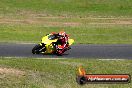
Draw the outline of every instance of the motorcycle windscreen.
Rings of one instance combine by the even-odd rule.
[[[49,40],[48,36],[44,36],[42,39],[42,43],[47,44],[51,44],[52,42],[56,42],[57,40],[58,39],[50,40]]]
[[[75,42],[74,41],[73,39],[69,39],[68,41],[70,46],[71,45]]]

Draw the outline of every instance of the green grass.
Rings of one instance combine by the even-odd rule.
[[[105,61],[94,59],[52,59],[40,59],[18,58],[13,58],[9,59],[5,58],[1,58],[0,61],[0,68],[5,68],[12,69],[10,68],[16,69],[19,71],[21,71],[26,72],[22,75],[17,75],[14,73],[10,74],[6,73],[0,74],[0,86],[3,88],[45,88],[67,88],[80,88],[80,87],[84,88],[88,87],[93,88],[130,88],[132,85],[132,83],[126,84],[88,84],[81,86],[76,83],[75,79],[77,72],[77,68],[81,65],[86,69],[87,73],[98,74],[128,74],[132,75],[132,69],[131,71],[132,65],[132,61],[130,60],[109,60],[111,61],[103,60]]]
[[[42,0],[36,1],[38,0],[9,0],[1,0],[0,3],[0,11],[2,16],[14,16],[12,15],[21,16],[28,16],[30,12],[30,14],[39,14],[39,13],[44,15],[45,16],[79,16],[118,16],[130,16],[131,18],[132,10],[132,1],[130,0],[108,0],[73,0]]]
[[[132,44],[132,27],[131,25],[132,21],[131,17],[132,11],[132,5],[131,0],[100,0],[38,0],[40,1],[34,0],[1,0],[0,3],[0,42],[33,42],[38,43],[44,35],[53,31],[57,32],[63,29],[72,36],[70,37],[74,39],[75,39],[75,43],[80,44],[78,43],[85,44]],[[107,18],[105,19],[100,19],[102,18]],[[102,24],[99,23],[104,23]]]
[[[5,25],[0,25],[0,42],[28,42],[39,43],[42,37],[46,35],[48,33],[54,32],[58,32],[63,29],[69,34],[71,38],[75,39],[75,43],[77,44],[81,43],[79,44],[132,44],[132,29],[131,25],[96,25],[84,24],[81,26],[74,27],[60,26],[56,27],[52,26],[47,27],[44,25],[37,24],[35,25],[30,24],[26,25],[27,24],[17,25],[11,25],[3,24]]]
[[[131,15],[132,13],[132,0],[0,0],[0,42],[28,42],[39,43],[42,37],[46,34],[52,32],[57,32],[63,29],[69,34],[71,38],[75,39],[76,44],[117,44],[132,44],[132,26],[128,23],[132,23]],[[74,59],[46,60],[23,58],[16,59],[14,58],[9,59],[5,58],[0,58],[0,68],[6,68],[10,69],[11,68],[20,70],[26,73],[17,75],[13,73],[0,73],[0,87],[5,88],[64,88],[81,88],[79,87],[86,88],[86,87],[93,88],[130,88],[132,85],[132,83],[128,84],[90,84],[82,86],[78,85],[75,81],[77,67],[81,65],[87,70],[87,73],[100,74],[120,74],[124,73],[132,75],[132,60],[110,61],[106,61],[87,59],[88,60],[80,59]],[[100,19],[105,18],[107,19]]]

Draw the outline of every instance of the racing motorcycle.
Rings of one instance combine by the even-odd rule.
[[[55,42],[57,42],[58,38],[53,34],[47,34],[46,36],[42,37],[41,43],[38,44],[34,46],[33,50],[32,48],[32,53],[35,54],[41,54],[39,53],[46,54],[55,54],[60,56],[66,51],[70,49],[70,46],[74,43],[74,39],[68,39],[69,47],[67,47],[64,51],[64,52],[59,52],[63,50],[59,49],[56,49],[53,44]]]

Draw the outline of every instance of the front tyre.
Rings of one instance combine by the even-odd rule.
[[[41,53],[42,46],[38,44],[39,45],[37,45],[32,49],[32,53],[34,54],[38,54]]]

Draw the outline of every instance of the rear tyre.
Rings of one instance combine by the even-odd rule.
[[[32,50],[33,55],[34,54],[38,54],[41,53],[42,47],[42,46],[38,44],[39,45],[36,45]]]
[[[63,53],[62,50],[57,50],[56,53],[57,56],[62,56]]]

